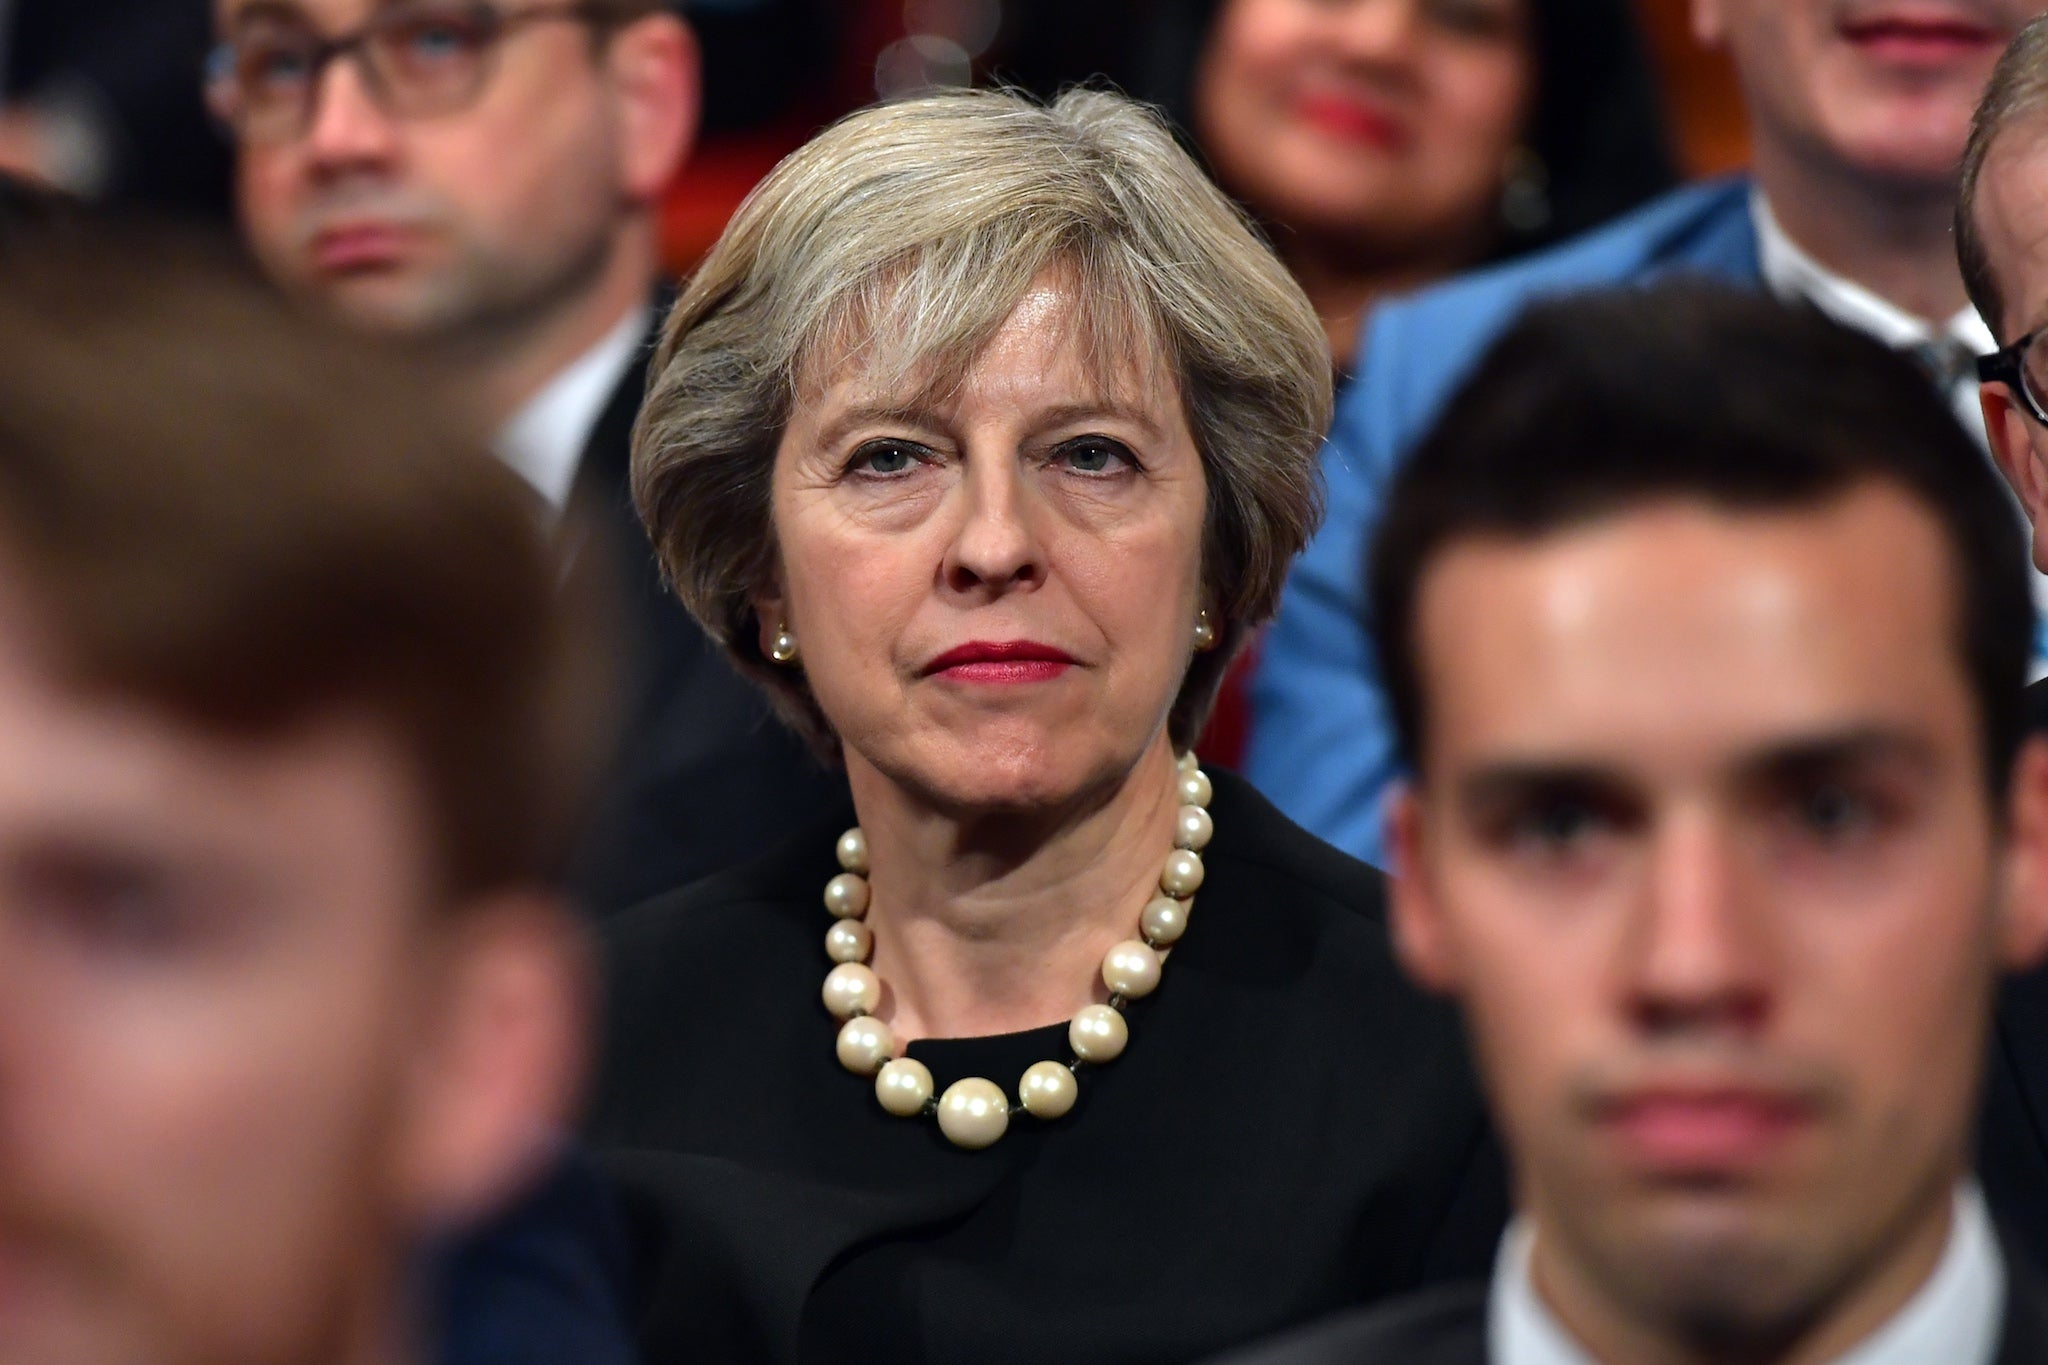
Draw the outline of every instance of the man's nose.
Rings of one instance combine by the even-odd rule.
[[[1771,954],[1768,908],[1761,904],[1742,861],[1733,832],[1709,813],[1688,813],[1658,829],[1627,958],[1630,1011],[1638,1028],[1657,1033],[1692,1030],[1751,1032],[1764,1023],[1770,1003],[1769,970]]]
[[[358,54],[344,53],[328,64],[315,80],[304,138],[307,151],[318,162],[329,165],[358,165],[386,160],[396,148],[396,124],[374,95]]]

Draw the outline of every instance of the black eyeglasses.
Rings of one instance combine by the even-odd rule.
[[[301,19],[277,12],[263,12],[244,23],[238,35],[216,47],[207,60],[205,87],[209,108],[239,139],[278,143],[302,136],[312,123],[325,69],[340,57],[355,55],[366,92],[383,112],[404,119],[455,113],[475,100],[488,82],[499,45],[516,28],[541,21],[600,22],[600,17],[587,2],[505,10],[488,3],[453,0],[420,0],[387,8],[352,32],[326,39]]]
[[[2044,405],[2043,393],[2048,393],[2048,327],[2020,337],[2010,345],[1977,361],[1977,374],[1981,382],[2004,384],[2017,395],[2035,421],[2048,426],[2048,405]]]

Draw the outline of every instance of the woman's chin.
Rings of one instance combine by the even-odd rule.
[[[1119,786],[1140,756],[1057,729],[1023,733],[1012,729],[999,736],[946,735],[940,744],[897,756],[876,755],[870,762],[882,775],[924,803],[958,813],[1032,813],[1062,809]]]

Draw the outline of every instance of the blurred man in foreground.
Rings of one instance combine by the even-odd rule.
[[[2021,537],[1996,479],[1909,363],[1811,313],[1695,286],[1584,298],[1530,312],[1484,360],[1393,493],[1373,564],[1375,623],[1402,745],[1416,776],[1393,805],[1393,931],[1411,973],[1460,1000],[1513,1164],[1520,1217],[1506,1236],[1492,1285],[1324,1327],[1269,1358],[1301,1361],[1807,1365],[2048,1361],[2048,1303],[2025,1260],[2002,1251],[1992,1220],[2028,1211],[1987,1203],[1968,1170],[1990,1009],[1999,974],[2036,963],[2048,947],[2048,741],[2026,738],[2022,695],[2031,618]]]
[[[432,1358],[416,1263],[429,1243],[495,1209],[553,1156],[545,1135],[565,1121],[582,1065],[586,971],[573,919],[547,885],[593,762],[588,642],[574,638],[522,489],[394,375],[292,317],[258,284],[200,254],[138,237],[60,246],[25,233],[0,250],[0,1359],[11,1365],[412,1365]],[[595,1338],[578,1362],[617,1358]]]
[[[240,221],[265,269],[304,302],[358,327],[417,347],[459,376],[459,390],[495,431],[496,452],[531,483],[554,517],[581,511],[613,555],[629,663],[617,707],[625,742],[602,789],[602,810],[578,853],[573,888],[592,910],[607,913],[755,854],[822,813],[839,791],[663,587],[627,491],[629,445],[655,313],[658,197],[690,145],[698,110],[697,54],[689,31],[665,0],[214,0],[219,44],[208,81],[212,106],[236,136]],[[588,548],[565,534],[561,552],[572,557]]]

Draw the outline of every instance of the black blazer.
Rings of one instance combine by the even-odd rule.
[[[2048,963],[2005,982],[1995,1008],[1980,1127],[1979,1171],[1989,1205],[2013,1249],[2031,1261],[2036,1272],[2048,1275]],[[2048,730],[2048,680],[2027,688],[2029,723],[2037,730]]]
[[[870,1082],[840,1068],[821,996],[828,917],[819,899],[843,824],[829,821],[760,861],[615,918],[604,925],[611,1017],[587,1138],[621,1188],[643,1269],[641,1338],[648,1365],[701,1361],[1124,1365],[1188,1361],[1357,1304],[1483,1273],[1505,1217],[1505,1188],[1451,1007],[1416,991],[1394,966],[1375,872],[1296,828],[1242,780],[1217,772],[1206,880],[1158,992],[1130,1005],[1130,1049],[1112,1065],[1084,1070],[1077,1110],[1052,1124],[1017,1115],[1004,1139],[984,1152],[953,1150],[932,1125],[882,1113]],[[941,1087],[964,1075],[988,1075],[1012,1090],[1026,1065],[1066,1055],[1064,1024],[1020,1034],[911,1043]]]
[[[826,772],[797,737],[775,718],[759,689],[740,675],[684,608],[663,586],[647,533],[633,508],[629,486],[631,434],[645,388],[644,360],[631,366],[610,397],[582,455],[572,492],[572,534],[588,533],[589,542],[574,553],[603,553],[625,657],[617,715],[621,742],[599,794],[598,808],[575,859],[570,887],[587,907],[601,916],[752,858],[846,800],[843,775]]]
[[[1390,1305],[1350,1313],[1233,1356],[1215,1365],[1489,1365],[1486,1337],[1487,1286],[1475,1284],[1422,1293]],[[2008,1249],[2005,1322],[1993,1365],[2041,1365],[2048,1360],[2048,1294],[2038,1276]]]

